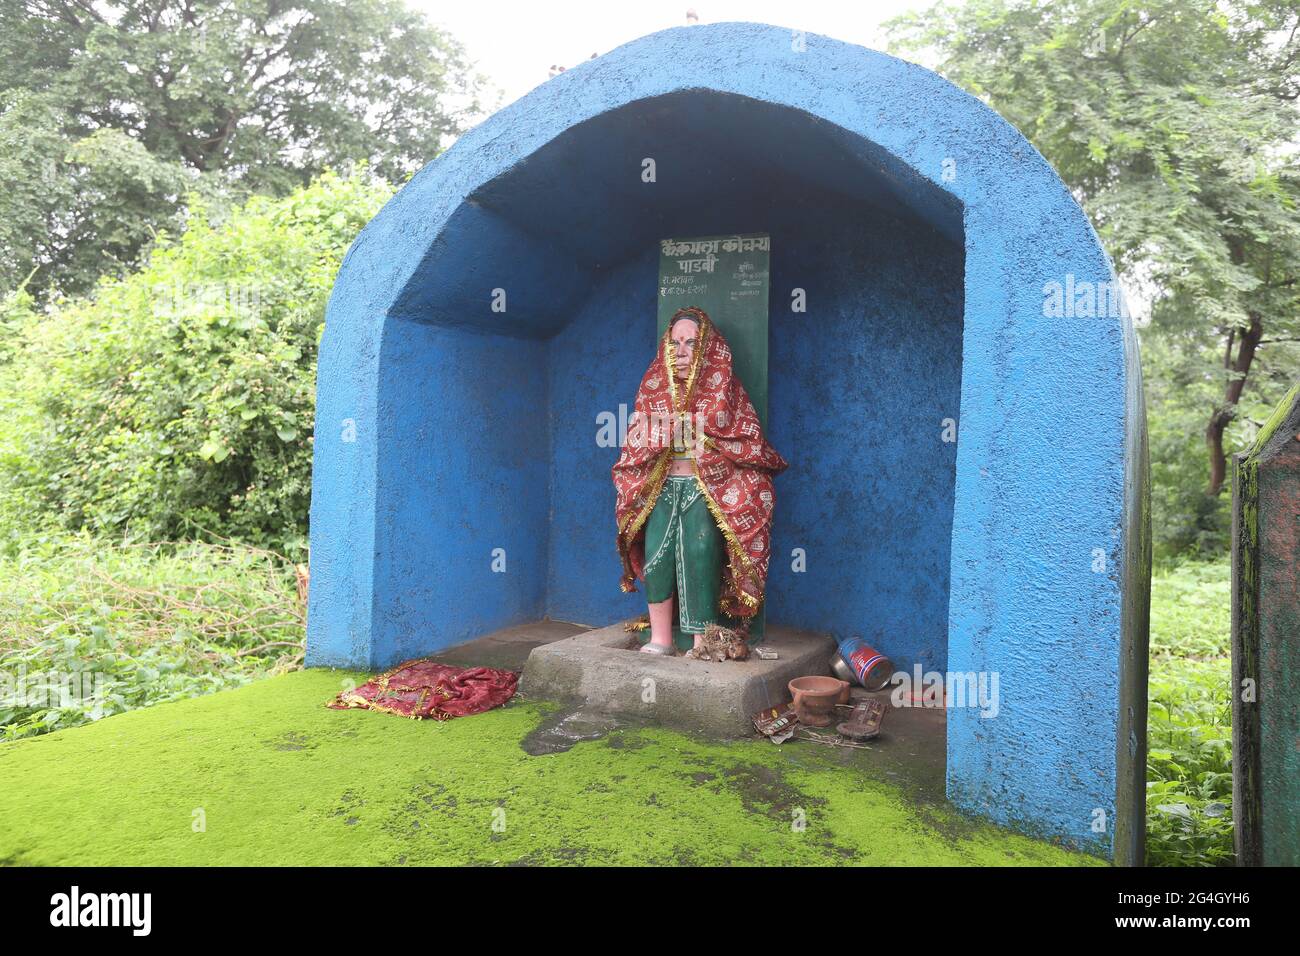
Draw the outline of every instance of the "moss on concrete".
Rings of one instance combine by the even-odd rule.
[[[839,760],[835,752],[806,742],[775,748],[763,740],[721,744],[655,728],[623,729],[560,753],[530,757],[519,744],[551,711],[548,705],[518,700],[493,712],[440,724],[322,706],[351,674],[317,670],[270,678],[244,688],[122,714],[92,725],[0,746],[0,863],[96,865],[151,864],[724,864],[931,864],[1088,865],[1101,861],[960,817],[943,806],[916,806],[897,788]],[[800,811],[808,823],[801,833],[791,824]],[[207,829],[195,832],[200,810]]]
[[[1295,405],[1300,398],[1300,382],[1291,388],[1261,427],[1246,456],[1257,459],[1262,456],[1265,449],[1278,429],[1286,421]]]

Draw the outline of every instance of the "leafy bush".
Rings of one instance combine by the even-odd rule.
[[[121,280],[103,280],[92,297],[61,303],[48,314],[37,314],[21,293],[5,301],[0,320],[16,339],[0,360],[0,521],[9,528],[40,526],[167,541],[203,531],[296,553],[303,546],[309,499],[315,363],[328,292],[346,247],[391,193],[389,187],[361,173],[343,179],[331,173],[283,199],[254,198],[218,223],[210,223],[200,201],[191,207],[188,230],[177,240],[160,243],[144,269]]]
[[[15,553],[0,560],[0,731],[0,739],[16,739],[76,725],[132,709],[227,688],[301,665],[305,609],[298,597],[295,566],[271,552],[240,546],[204,544],[115,546],[84,534],[28,539],[10,549]]]
[[[1231,746],[1230,579],[1228,561],[1212,563],[1190,562],[1156,573],[1153,579],[1149,697],[1147,784],[1147,862],[1155,866],[1224,865],[1233,863]]]
[[[1262,425],[1296,380],[1300,363],[1288,342],[1269,343],[1252,371],[1251,384],[1236,407],[1236,416],[1225,432],[1224,446],[1229,459],[1228,480],[1219,494],[1208,494],[1209,456],[1204,433],[1211,414],[1223,401],[1222,356],[1204,353],[1204,364],[1196,365],[1179,352],[1191,348],[1184,343],[1173,343],[1150,330],[1143,330],[1142,357],[1150,449],[1153,527],[1156,555],[1164,560],[1214,560],[1228,553],[1231,522],[1231,456],[1249,448]]]

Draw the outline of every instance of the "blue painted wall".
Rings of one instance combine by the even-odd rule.
[[[1141,856],[1149,545],[1144,424],[1136,341],[1127,316],[1043,310],[1046,283],[1109,283],[1114,274],[1087,220],[1057,176],[1021,135],[977,101],[924,69],[834,40],[756,24],[720,24],[655,33],[563,74],[484,122],[413,179],[366,228],[346,257],[330,301],[319,363],[308,663],[375,667],[544,612],[599,623],[634,610],[634,598],[606,596],[613,544],[591,515],[609,515],[608,450],[594,448],[595,412],[629,401],[649,353],[653,243],[664,235],[773,232],[772,440],[796,465],[779,479],[771,619],[836,628],[874,619],[901,660],[943,665],[945,590],[948,668],[1000,675],[1000,712],[991,720],[972,709],[949,710],[948,796],[963,809],[1131,862]],[[857,424],[864,456],[881,466],[853,479],[834,424]],[[810,289],[810,313],[797,317],[782,310],[790,285]],[[958,407],[961,434],[955,451],[935,439]],[[808,576],[788,575],[788,551],[808,547]],[[493,547],[506,548],[507,574],[488,573]],[[833,337],[846,347],[841,365],[818,348]],[[832,486],[815,494],[809,461]],[[507,292],[507,311],[492,311],[493,289]],[[646,159],[655,160],[656,181],[642,180]]]
[[[549,509],[546,350],[544,342],[398,321],[388,324],[383,347],[376,536],[395,545],[376,549],[374,575],[386,598],[371,627],[376,666],[384,666],[469,639],[497,626],[541,617],[544,610]],[[495,550],[504,560],[504,571],[493,569]]]
[[[942,419],[959,417],[963,251],[928,226],[803,191],[797,204],[762,203],[772,240],[770,440],[793,465],[777,479],[777,508],[768,603],[769,621],[842,635],[863,634],[905,667],[943,668],[947,654],[948,582],[956,445],[942,441]],[[629,405],[656,346],[654,319],[658,255],[652,245],[640,257],[598,280],[589,300],[550,342],[551,528],[547,614],[553,618],[602,625],[645,612],[642,595],[624,595],[616,588],[620,565],[612,543],[614,498],[609,470],[618,452],[597,446],[597,415]],[[793,313],[791,290],[804,289],[809,311]],[[794,548],[804,550],[806,571],[792,571]],[[749,195],[764,195],[743,181],[736,188]],[[705,234],[718,223],[706,221],[692,234]]]
[[[829,208],[786,242],[784,255],[773,252],[773,286],[778,304],[771,317],[770,431],[776,446],[793,464],[777,481],[778,507],[774,527],[769,616],[771,621],[826,631],[838,638],[859,633],[902,668],[943,669],[947,659],[949,574],[956,445],[943,440],[943,419],[959,419],[962,315],[962,251],[933,230],[880,215],[864,216],[847,209],[841,219]],[[790,288],[806,288],[811,306],[807,315],[789,312]],[[804,549],[807,571],[792,572],[792,549]]]

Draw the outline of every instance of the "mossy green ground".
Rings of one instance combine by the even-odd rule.
[[[549,705],[519,700],[486,714],[439,723],[323,707],[348,674],[309,670],[271,678],[238,689],[134,711],[46,736],[0,745],[0,862],[31,865],[510,864],[905,864],[1086,865],[1098,860],[963,818],[941,804],[920,800],[850,764],[845,753],[805,742],[777,748],[762,740],[721,744],[659,729],[622,729],[559,753],[531,757],[520,744],[553,710]],[[802,833],[791,824],[800,809],[807,819]],[[206,829],[195,832],[200,810]]]

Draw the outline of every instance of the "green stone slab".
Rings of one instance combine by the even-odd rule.
[[[751,400],[764,430],[767,426],[769,344],[768,335],[770,236],[764,233],[743,233],[730,235],[664,239],[660,242],[658,336],[663,335],[673,314],[680,308],[693,306],[704,310],[722,333],[732,351],[734,369]],[[761,608],[750,624],[750,643],[760,643],[765,631],[765,608]],[[681,650],[693,647],[693,638],[674,627],[674,641]]]
[[[1300,388],[1297,384],[1266,423],[1249,452],[1234,459],[1233,578],[1232,611],[1234,818],[1237,856],[1239,865],[1300,866],[1300,600],[1300,410]]]

